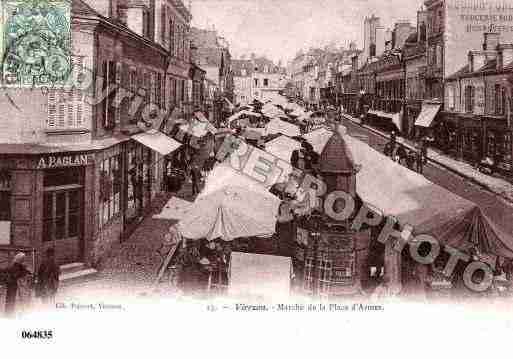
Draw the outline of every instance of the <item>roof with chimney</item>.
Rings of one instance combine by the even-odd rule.
[[[355,165],[352,154],[344,139],[337,130],[328,141],[321,154],[320,159],[320,171],[324,173],[352,173],[355,169]]]

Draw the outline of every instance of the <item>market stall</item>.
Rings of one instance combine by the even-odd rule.
[[[283,160],[287,162],[290,162],[291,157],[294,150],[299,150],[301,147],[301,143],[297,141],[286,136],[282,135],[265,144],[265,149],[266,151]]]
[[[230,241],[242,237],[262,236],[274,233],[276,218],[280,200],[268,192],[256,192],[244,187],[227,185],[220,189],[205,195],[198,197],[186,215],[178,224],[178,229],[182,236],[189,239],[200,239],[204,238],[210,241],[220,238],[225,241]]]
[[[299,126],[290,123],[277,118],[274,118],[267,124],[266,129],[266,134],[282,134],[290,137],[299,136],[301,132]]]

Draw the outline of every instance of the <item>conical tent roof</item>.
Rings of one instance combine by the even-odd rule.
[[[348,148],[342,135],[337,132],[335,132],[328,141],[323,150],[320,157],[320,170],[324,173],[351,173],[354,171],[355,167],[351,150]]]

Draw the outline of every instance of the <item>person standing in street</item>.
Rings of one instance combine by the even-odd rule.
[[[406,163],[407,167],[411,170],[415,170],[414,169],[416,158],[415,158],[416,156],[414,151],[408,151],[406,159]]]
[[[192,191],[192,193],[193,196],[198,195],[200,191],[199,188],[199,183],[201,179],[201,173],[199,169],[196,165],[194,165],[191,170]]]
[[[417,171],[419,174],[423,174],[423,168],[425,160],[425,151],[424,146],[425,148],[425,144],[424,140],[422,140],[417,147],[417,160],[416,158]]]
[[[26,257],[24,253],[20,252],[15,255],[15,256],[11,264],[7,270],[6,292],[5,303],[5,312],[8,317],[13,316],[15,312],[16,302],[18,291],[18,281],[29,275],[33,274],[27,269],[23,263]]]
[[[53,303],[59,286],[59,281],[60,269],[56,262],[55,257],[55,251],[53,248],[49,248],[46,252],[46,257],[45,259],[39,268],[38,273],[38,282],[37,289],[38,295],[42,300],[46,304]]]

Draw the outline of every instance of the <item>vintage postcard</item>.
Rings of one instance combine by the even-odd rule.
[[[426,356],[434,348],[446,355],[471,357],[505,355],[513,333],[513,0],[0,0],[0,335],[3,346],[17,345],[24,354],[79,355],[96,346],[105,348],[105,355],[146,355],[149,346],[178,355],[212,355],[215,348],[224,356],[274,356],[355,355],[366,358],[377,355]]]

